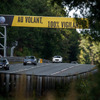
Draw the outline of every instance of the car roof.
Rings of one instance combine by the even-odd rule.
[[[0,58],[0,62],[6,61],[7,62],[9,61],[5,58]]]
[[[35,59],[35,56],[25,56],[25,58],[30,58],[34,57]]]
[[[0,57],[0,60],[7,60],[7,59],[2,57],[1,59]]]

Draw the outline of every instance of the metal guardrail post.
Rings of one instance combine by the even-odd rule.
[[[42,88],[42,77],[38,76],[37,81],[37,91],[40,96],[41,94],[42,90],[41,92]]]
[[[27,76],[27,92],[29,93],[31,85],[30,84],[30,76]]]
[[[8,74],[6,74],[6,92],[9,92],[9,86],[10,82],[9,84],[10,75]]]

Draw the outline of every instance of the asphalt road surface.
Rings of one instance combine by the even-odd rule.
[[[64,76],[71,75],[87,71],[91,70],[94,66],[95,68],[95,65],[85,64],[77,64],[63,63],[39,63],[36,65],[25,65],[25,67],[22,63],[20,64],[14,64],[10,65],[10,70],[6,70],[0,69],[0,73],[10,73],[25,74],[40,75],[59,76]]]

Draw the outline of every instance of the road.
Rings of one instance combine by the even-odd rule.
[[[0,69],[0,73],[10,73],[25,74],[40,75],[56,76],[64,76],[71,75],[87,71],[91,70],[94,66],[95,68],[95,65],[85,64],[77,64],[63,63],[38,63],[37,66],[33,65],[28,65],[24,66],[21,62],[21,64],[14,64],[10,65],[10,70],[6,70]]]

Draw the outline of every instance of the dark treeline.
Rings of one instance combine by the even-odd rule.
[[[53,55],[59,55],[63,56],[64,60],[64,61],[68,62],[71,60],[77,60],[78,48],[79,43],[78,42],[79,36],[76,30],[61,29],[57,29],[39,28],[32,28],[14,27],[7,27],[7,42],[8,50],[7,48],[8,56],[10,55],[10,49],[8,48],[11,48],[14,41],[18,41],[18,45],[15,50],[14,55],[17,56],[36,55],[34,56],[47,59],[51,59]],[[3,0],[5,1],[0,1],[0,14],[20,15],[24,15],[39,16],[57,16],[61,17],[62,16],[66,16],[66,13],[63,8],[59,6],[56,3],[53,7],[51,4],[51,0],[34,0],[34,2],[31,0],[24,0],[26,1],[20,0]],[[3,43],[3,40],[2,41]],[[73,45],[75,46],[72,46]],[[3,55],[3,52],[2,53]]]
[[[51,60],[52,56],[57,55],[61,55],[63,58],[65,63],[66,62],[77,61],[80,63],[86,63],[99,62],[100,58],[99,56],[100,54],[100,49],[98,48],[100,44],[99,42],[97,43],[93,42],[91,45],[90,42],[88,42],[84,45],[84,41],[86,42],[86,41],[82,34],[81,36],[75,29],[61,29],[43,28],[35,28],[17,27],[7,27],[7,56],[10,56],[10,50],[12,46],[15,41],[18,41],[18,45],[15,49],[14,54],[14,56],[19,56],[34,55],[38,58],[42,58]],[[65,10],[63,6],[57,4],[56,1],[52,6],[52,0],[23,0],[0,0],[0,14],[13,15],[22,15],[41,16],[49,16],[66,17],[67,15]],[[0,43],[3,43],[3,39],[1,37],[0,39]],[[97,47],[96,51],[95,49],[91,50],[90,46],[93,48]],[[3,55],[3,50],[0,50],[0,54]],[[1,27],[0,29],[1,33],[3,30]],[[91,51],[92,53],[90,54],[89,52]],[[89,37],[88,35],[87,37]],[[88,41],[88,39],[86,40]],[[98,55],[97,53],[98,51]],[[91,55],[92,54],[94,55]]]

